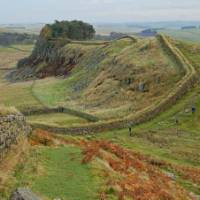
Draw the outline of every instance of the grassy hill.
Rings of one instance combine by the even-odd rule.
[[[72,135],[64,136],[62,131],[57,135],[52,132],[37,129],[33,133],[23,158],[19,160],[14,169],[5,173],[9,181],[0,184],[0,198],[7,198],[10,192],[17,187],[29,187],[40,196],[45,199],[59,198],[76,200],[81,199],[117,199],[122,198],[129,199],[138,198],[147,199],[152,198],[156,199],[191,200],[199,193],[200,188],[199,131],[199,87],[197,83],[194,88],[172,106],[152,120],[133,128],[133,134],[131,138],[127,128],[117,129],[85,136],[78,136]],[[96,123],[100,125],[110,120],[122,119],[130,115],[134,115],[149,106],[157,105],[174,89],[184,76],[182,68],[163,46],[157,38],[140,40],[135,42],[128,38],[106,44],[100,44],[84,42],[76,42],[65,45],[59,49],[60,57],[65,57],[65,64],[61,64],[60,72],[64,72],[69,69],[69,60],[77,60],[69,73],[62,76],[53,76],[35,80],[38,71],[42,70],[52,72],[54,65],[47,65],[47,63],[33,65],[33,70],[15,68],[17,60],[31,55],[32,47],[23,45],[12,48],[0,47],[0,104],[16,107],[22,111],[51,108],[62,106],[93,115],[101,119],[97,122],[89,122],[84,118],[67,113],[40,113],[28,116],[28,122],[35,124],[40,123],[57,127],[72,127],[89,126]],[[199,73],[199,46],[171,40],[169,41],[182,52]],[[11,70],[17,70],[17,75],[21,81],[17,82],[10,82],[7,78]],[[196,114],[191,114],[191,108],[194,104],[196,108]],[[28,80],[22,80],[28,74],[33,76]],[[177,117],[179,121],[178,126],[176,122]],[[4,167],[0,165],[0,170]]]
[[[144,108],[156,101],[159,101],[181,77],[181,73],[180,69],[165,53],[157,39],[147,40],[140,40],[136,43],[129,39],[123,39],[118,41],[114,41],[108,44],[98,45],[88,45],[84,43],[72,44],[67,44],[59,50],[59,55],[56,62],[48,63],[39,63],[31,68],[28,66],[24,68],[20,68],[15,74],[15,76],[22,76],[28,72],[32,76],[42,71],[51,74],[55,67],[54,63],[59,63],[59,58],[64,58],[65,62],[55,69],[64,73],[63,77],[53,77],[35,81],[32,90],[34,95],[46,106],[56,106],[61,105],[79,110],[80,109],[95,115],[100,118],[105,119],[119,118]],[[67,75],[64,71],[69,71]],[[72,67],[72,62],[74,62]]]

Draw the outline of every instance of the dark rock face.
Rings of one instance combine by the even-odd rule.
[[[18,189],[11,195],[10,200],[43,200],[41,199],[34,194],[28,189],[24,188],[20,188]]]
[[[57,42],[51,41],[46,41],[40,38],[36,44],[35,48],[30,56],[19,61],[16,70],[7,75],[7,78],[11,80],[17,81],[18,80],[24,80],[38,78],[44,78],[50,76],[67,76],[76,65],[84,54],[85,53],[80,50],[82,49],[77,49],[65,50],[65,46],[66,48],[68,43],[67,41],[60,42],[56,41]]]
[[[92,25],[87,24],[80,21],[70,21],[72,22],[64,21],[61,22],[57,21],[51,25],[47,25],[42,29],[39,37],[37,41],[34,49],[32,53],[29,57],[23,59],[18,62],[17,69],[9,74],[7,78],[14,81],[19,80],[39,78],[44,78],[48,76],[58,76],[62,75],[66,76],[72,69],[76,64],[78,60],[82,55],[82,53],[78,54],[80,53],[70,55],[69,59],[65,59],[65,55],[62,54],[62,48],[71,42],[71,40],[80,40],[80,41],[93,38],[95,31]]]

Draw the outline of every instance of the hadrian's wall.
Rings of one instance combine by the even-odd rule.
[[[16,114],[11,114],[3,116],[0,116],[0,161],[2,160],[4,156],[8,151],[12,145],[17,143],[18,138],[21,136],[28,136],[26,135],[30,134],[31,130],[30,126],[26,124],[25,118],[22,114],[18,113]]]
[[[177,102],[182,97],[189,91],[190,91],[199,80],[195,69],[179,49],[174,46],[166,36],[162,35],[158,35],[158,39],[166,52],[167,52],[169,56],[173,58],[181,69],[184,71],[184,75],[180,81],[176,84],[170,93],[157,104],[153,104],[153,105],[133,115],[126,118],[112,121],[100,122],[90,124],[77,127],[72,127],[68,128],[51,126],[46,124],[39,124],[35,123],[31,125],[35,128],[42,128],[50,131],[68,134],[68,133],[77,134],[83,134],[100,132],[105,131],[122,128],[137,125],[146,122],[152,119],[161,113],[165,111]]]

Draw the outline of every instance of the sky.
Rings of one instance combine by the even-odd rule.
[[[149,21],[147,22],[156,21],[200,21],[200,0],[0,0],[0,23],[39,23],[37,22],[46,23],[53,22],[55,19],[60,20],[69,20],[76,19],[83,20],[89,22],[95,23],[102,22],[112,22],[116,23],[121,22],[142,22]]]

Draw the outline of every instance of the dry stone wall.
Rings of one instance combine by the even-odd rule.
[[[13,144],[17,143],[18,138],[21,136],[25,136],[29,135],[31,131],[31,127],[28,125],[27,124],[25,118],[22,114],[18,113],[20,114],[12,114],[4,116],[0,116],[0,161],[2,160],[6,152],[8,152],[8,151]]]
[[[38,197],[28,189],[26,188],[19,188],[11,195],[10,200],[42,200],[42,199]]]

